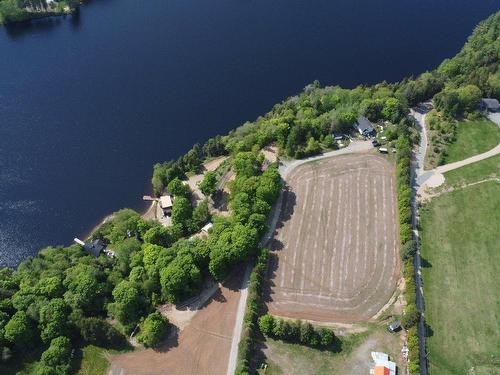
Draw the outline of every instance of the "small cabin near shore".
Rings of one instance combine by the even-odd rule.
[[[172,212],[172,199],[171,195],[166,194],[166,195],[161,196],[159,200],[160,206],[161,210],[162,209],[164,216],[170,216]]]
[[[114,257],[115,253],[111,250],[106,249],[106,245],[105,244],[102,240],[98,239],[94,240],[90,242],[85,242],[75,237],[74,242],[75,242],[82,246],[85,252],[90,255],[97,257],[102,253],[103,253],[108,256],[113,257]]]

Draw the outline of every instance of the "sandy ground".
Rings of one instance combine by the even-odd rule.
[[[204,168],[203,173],[191,176],[187,181],[187,183],[190,187],[193,192],[193,198],[197,201],[203,200],[204,196],[201,192],[198,187],[199,182],[203,181],[204,173],[209,171],[213,171],[217,169],[222,162],[227,159],[227,156],[223,156],[204,163]]]
[[[111,365],[108,375],[151,375],[198,374],[217,375],[226,374],[231,346],[231,340],[234,328],[236,313],[240,296],[239,288],[241,284],[242,271],[229,280],[203,305],[190,322],[182,331],[174,333],[163,346],[155,350],[149,349],[115,356],[111,357]]]
[[[273,314],[287,317],[308,319],[320,322],[354,322],[370,319],[387,303],[392,296],[399,278],[399,246],[394,169],[391,163],[380,155],[360,154],[338,156],[300,165],[292,171],[286,179],[288,188],[284,196],[282,211],[276,237],[270,242],[274,253],[271,261],[268,309]]]
[[[168,318],[170,323],[174,324],[181,331],[188,325],[201,308],[220,288],[221,284],[211,281],[205,286],[200,294],[181,304],[175,305],[169,303],[161,306],[158,309],[162,314]]]

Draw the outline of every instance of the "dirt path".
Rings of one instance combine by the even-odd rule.
[[[177,332],[170,337],[165,344],[156,350],[150,349],[114,356],[110,358],[111,365],[108,375],[170,375],[199,374],[218,375],[226,373],[231,349],[232,336],[234,331],[236,314],[240,298],[240,288],[242,280],[242,271],[227,281],[200,309],[190,322],[181,332]]]
[[[251,265],[248,265],[245,271],[243,278],[240,295],[232,338],[231,341],[231,346],[228,365],[226,375],[233,375],[235,372],[237,364],[238,350],[238,345],[240,341],[243,327],[243,319],[245,312],[246,303],[248,295],[248,285],[249,277],[251,270]]]

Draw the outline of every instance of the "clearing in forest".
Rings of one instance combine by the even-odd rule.
[[[273,257],[271,261],[268,305],[270,313],[281,316],[326,322],[343,321],[362,321],[373,317],[390,299],[395,289],[399,275],[399,244],[394,167],[384,156],[369,154],[351,154],[334,157],[300,165],[291,172],[286,180],[288,186],[283,198],[283,205],[276,235],[272,242]]]

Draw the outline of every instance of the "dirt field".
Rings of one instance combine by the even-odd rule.
[[[393,295],[399,275],[399,244],[394,170],[392,164],[380,155],[363,154],[338,156],[301,165],[292,171],[287,178],[288,189],[284,196],[282,212],[276,235],[271,246],[274,251],[271,264],[268,303],[270,313],[287,317],[308,319],[321,322],[352,322],[366,320],[375,315]]]
[[[177,335],[173,335],[164,346],[156,350],[150,349],[111,357],[111,366],[108,375],[155,375],[166,374],[170,375],[177,374],[212,374],[217,375],[226,373],[231,345],[231,339],[235,322],[235,317],[240,295],[239,289],[241,282],[241,277],[235,277],[217,291],[192,319],[190,323]]]

